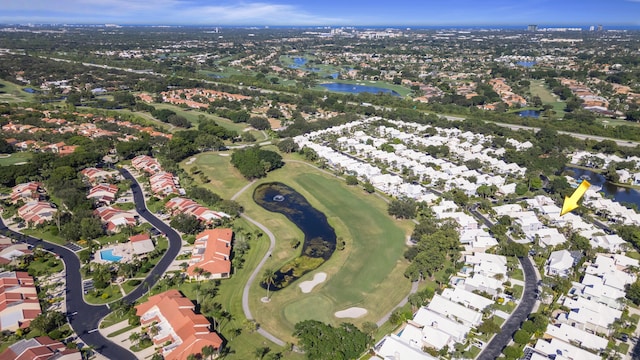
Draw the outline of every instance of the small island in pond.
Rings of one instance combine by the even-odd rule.
[[[317,268],[331,257],[336,247],[336,235],[334,230],[329,224],[325,215],[311,206],[303,196],[287,185],[277,182],[261,184],[255,190],[253,195],[254,201],[267,210],[280,213],[284,215],[302,230],[304,237],[301,254],[298,258],[288,262],[275,272],[276,279],[270,287],[274,290],[282,289],[303,275]],[[266,288],[266,284],[262,283],[262,287]]]

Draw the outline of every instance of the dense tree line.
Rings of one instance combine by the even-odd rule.
[[[250,179],[260,178],[266,176],[267,172],[274,170],[284,165],[281,156],[275,152],[261,149],[256,146],[238,150],[234,152],[231,158],[231,162],[241,173],[245,178]]]
[[[314,320],[306,320],[295,325],[295,331],[293,335],[298,338],[300,346],[304,351],[308,360],[323,360],[327,359],[340,360],[358,359],[362,354],[373,341],[371,337],[361,331],[355,326],[349,323],[342,323],[340,326],[336,327]]]
[[[440,221],[430,218],[424,218],[416,226],[412,234],[411,238],[415,245],[407,250],[404,257],[411,262],[404,275],[414,282],[422,277],[433,277],[435,273],[443,268],[446,262],[459,257],[459,235],[456,222],[450,219]]]

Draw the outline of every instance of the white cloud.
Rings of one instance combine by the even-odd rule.
[[[0,0],[0,6],[7,15],[0,15],[0,21],[14,22],[18,19],[26,19],[33,18],[33,22],[42,22],[48,19],[52,22],[84,22],[93,21],[139,23],[192,24],[237,24],[296,25],[332,24],[349,22],[345,19],[323,17],[308,13],[297,6],[262,2],[229,1],[225,2],[218,2],[214,5],[209,5],[202,1],[184,0],[41,0],[29,0],[25,2],[10,0]]]

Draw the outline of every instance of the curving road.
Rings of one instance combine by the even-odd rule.
[[[493,337],[476,359],[481,360],[491,360],[496,359],[500,356],[502,351],[511,341],[516,331],[520,329],[521,325],[528,317],[535,305],[536,301],[536,292],[538,279],[532,261],[530,257],[519,257],[518,259],[523,269],[525,284],[522,297],[518,306],[513,312],[503,325],[500,332]],[[489,227],[494,224],[473,208],[470,212]]]
[[[34,246],[40,246],[44,249],[59,255],[65,265],[66,273],[66,305],[68,315],[69,323],[85,344],[93,346],[95,350],[110,359],[124,360],[129,359],[138,359],[135,355],[127,349],[121,347],[103,337],[97,329],[100,320],[110,312],[108,305],[90,305],[85,302],[83,296],[82,279],[80,273],[80,262],[76,254],[67,248],[62,246],[45,241],[8,229],[0,217],[0,229],[9,234],[14,238]],[[146,289],[151,288],[164,273],[180,251],[182,240],[176,231],[150,213],[146,207],[143,194],[137,181],[127,170],[121,169],[122,175],[132,182],[132,190],[137,211],[142,217],[166,235],[169,240],[169,247],[162,258],[145,279],[136,289],[122,299],[127,302],[133,303],[146,292]]]

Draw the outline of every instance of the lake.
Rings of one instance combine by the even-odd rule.
[[[575,179],[581,181],[583,176],[592,185],[598,186],[602,188],[601,192],[602,192],[608,197],[612,197],[617,202],[635,204],[640,208],[640,193],[638,190],[617,186],[606,181],[605,177],[603,175],[587,170],[570,167],[565,168],[572,171],[573,171]]]
[[[521,117],[528,117],[537,118],[541,115],[540,111],[536,110],[522,110],[524,111],[515,112]]]
[[[534,61],[518,61],[520,62],[516,62],[516,64],[525,67],[532,67],[537,63]]]
[[[336,235],[334,230],[328,222],[327,218],[323,213],[312,207],[304,197],[292,188],[282,183],[274,182],[260,185],[254,190],[253,198],[256,203],[269,211],[282,214],[299,228],[304,234],[301,255],[295,259],[287,263],[276,271],[276,279],[273,290],[281,289],[310,271],[315,269],[331,257],[336,248]],[[263,288],[267,286],[262,283]]]
[[[328,83],[319,85],[323,87],[330,91],[339,92],[353,93],[358,94],[363,92],[376,94],[380,93],[389,94],[395,96],[400,96],[400,94],[393,90],[388,89],[379,87],[362,85],[358,85],[341,83]]]
[[[288,67],[292,68],[299,68],[303,66],[307,63],[307,59],[303,57],[294,57],[293,60],[294,63]]]

